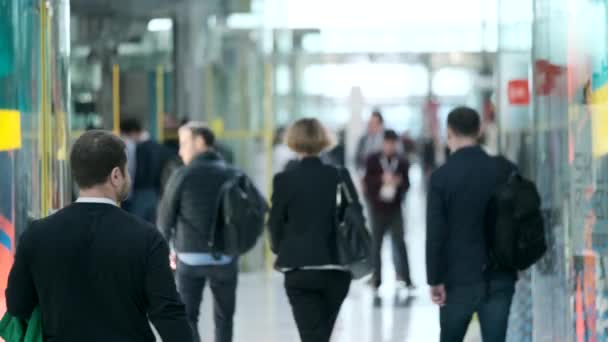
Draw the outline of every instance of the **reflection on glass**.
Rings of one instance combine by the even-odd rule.
[[[19,235],[24,231],[31,220],[47,215],[50,208],[59,208],[69,201],[65,158],[67,151],[67,122],[69,115],[69,99],[67,71],[67,60],[69,52],[68,22],[69,14],[69,2],[65,0],[42,1],[22,0],[0,0],[0,82],[0,109],[12,109],[20,112],[22,144],[20,149],[12,151],[0,151],[0,227],[0,294],[3,295],[8,272]],[[0,297],[0,315],[5,310],[4,299]]]

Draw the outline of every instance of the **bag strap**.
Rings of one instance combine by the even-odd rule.
[[[341,204],[341,201],[342,193],[346,199],[347,204],[351,205],[354,201],[353,197],[349,188],[348,187],[346,179],[347,179],[346,173],[347,171],[343,168],[338,168],[338,172],[339,178],[337,188],[337,193],[338,191],[337,198],[341,199],[339,204]]]
[[[513,169],[512,165],[508,159],[503,156],[496,156],[495,159],[497,166],[499,180],[499,184],[507,183],[515,177],[519,177],[519,172],[515,169]]]
[[[242,174],[237,172],[224,182],[220,188],[218,195],[216,199],[214,207],[215,209],[212,217],[209,236],[208,246],[214,259],[218,260],[221,258],[220,253],[216,248],[216,234],[217,236],[219,218],[222,207],[224,197],[227,191],[232,187],[234,183],[238,181]],[[231,170],[224,162],[224,170]]]

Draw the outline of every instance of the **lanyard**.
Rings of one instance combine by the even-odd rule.
[[[399,161],[398,158],[393,158],[393,159],[389,161],[387,157],[383,156],[380,158],[381,166],[384,172],[396,173],[397,170],[399,165]]]

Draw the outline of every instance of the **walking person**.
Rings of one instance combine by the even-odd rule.
[[[180,154],[185,166],[174,173],[169,180],[159,208],[159,226],[167,240],[173,242],[176,252],[176,270],[178,289],[185,303],[188,320],[192,328],[194,341],[200,341],[200,334],[198,330],[199,314],[204,288],[209,283],[214,299],[215,342],[231,342],[233,335],[233,317],[235,313],[238,272],[238,258],[220,253],[212,249],[210,245],[215,242],[212,236],[213,225],[217,212],[217,203],[223,184],[234,176],[234,172],[214,149],[215,137],[213,133],[204,123],[190,122],[179,129]]]
[[[330,142],[327,132],[317,119],[303,119],[296,122],[287,132],[287,145],[300,156],[301,161],[292,168],[276,175],[274,179],[274,189],[269,225],[272,251],[277,255],[276,268],[285,274],[285,286],[302,342],[329,342],[342,304],[348,293],[352,276],[346,269],[338,264],[336,241],[336,227],[337,191],[339,183],[346,183],[357,204],[361,209],[351,177],[346,170],[342,171],[321,161],[319,154],[329,146]]]
[[[359,140],[356,151],[356,157],[355,164],[358,170],[364,171],[368,157],[374,154],[380,152],[382,149],[384,130],[384,118],[382,114],[379,110],[374,110],[368,123],[367,132]]]
[[[120,126],[121,130],[121,134],[127,145],[128,163],[128,170],[132,180],[132,190],[130,195],[123,205],[123,208],[129,212],[149,222],[154,223],[156,222],[157,209],[161,194],[161,186],[163,173],[169,165],[171,161],[171,155],[168,149],[150,138],[147,133],[143,129],[140,121],[134,118],[122,119]]]
[[[433,301],[440,306],[441,342],[462,342],[474,313],[478,313],[483,342],[500,342],[505,340],[511,303],[515,287],[516,273],[493,264],[489,258],[486,237],[489,228],[487,223],[496,219],[488,216],[488,208],[494,193],[500,184],[499,164],[477,144],[480,131],[480,118],[475,110],[464,107],[453,109],[448,118],[448,144],[452,153],[446,163],[431,175],[427,212],[427,236],[426,249],[427,275]],[[510,168],[515,172],[515,166],[509,163]]]
[[[384,134],[382,151],[372,155],[367,159],[366,173],[364,178],[365,194],[370,205],[369,209],[372,225],[374,274],[369,283],[376,289],[380,288],[382,281],[381,253],[384,236],[390,231],[393,247],[392,251],[394,264],[397,275],[398,286],[414,289],[410,274],[408,257],[404,237],[404,221],[402,205],[410,185],[409,178],[409,162],[402,156],[398,152],[399,137],[394,130],[386,130]]]
[[[183,305],[176,290],[173,276],[168,264],[169,248],[156,228],[119,208],[118,204],[127,197],[130,186],[127,164],[126,146],[120,138],[104,131],[90,131],[83,134],[74,144],[70,158],[72,174],[80,189],[79,199],[75,203],[42,220],[34,221],[22,235],[6,290],[8,313],[27,322],[36,307],[40,307],[45,341],[90,342],[115,341],[157,341],[149,325],[150,320],[165,342],[191,341],[191,334]]]

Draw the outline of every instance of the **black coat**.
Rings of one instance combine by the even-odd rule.
[[[175,247],[178,252],[189,253],[210,253],[209,242],[212,222],[217,213],[217,202],[220,195],[221,188],[224,183],[236,175],[237,170],[227,165],[219,154],[212,152],[206,152],[195,158],[189,165],[177,170],[168,181],[160,206],[158,216],[158,224],[165,238],[170,241],[174,241]]]
[[[515,273],[503,271],[488,271],[489,262],[486,244],[486,234],[488,222],[493,222],[488,216],[488,206],[500,182],[499,164],[480,147],[476,146],[462,149],[452,154],[445,165],[435,171],[431,177],[427,209],[427,235],[426,250],[427,276],[429,285],[458,285],[482,282],[490,277],[503,277],[515,279]],[[514,171],[516,166],[512,165]]]
[[[337,186],[341,178],[338,168],[322,163],[321,159],[314,157],[304,159],[292,168],[276,175],[274,181],[271,213],[269,223],[272,250],[277,256],[276,267],[280,269],[337,264],[336,245],[336,226],[335,221],[337,193]],[[354,197],[359,202],[350,174],[345,181]]]
[[[14,316],[27,320],[36,306],[41,308],[45,341],[90,342],[114,341],[119,342],[135,341],[154,342],[155,338],[147,320],[152,322],[165,342],[191,341],[191,331],[186,319],[185,309],[176,290],[174,279],[168,263],[169,253],[168,246],[156,228],[110,204],[76,203],[43,220],[33,222],[21,239],[10,275],[6,295],[8,311]]]
[[[148,140],[137,144],[136,149],[136,171],[134,176],[133,189],[136,190],[154,190],[158,193],[161,193],[161,181],[163,170],[169,163],[172,157],[171,153],[168,148],[152,140]]]

